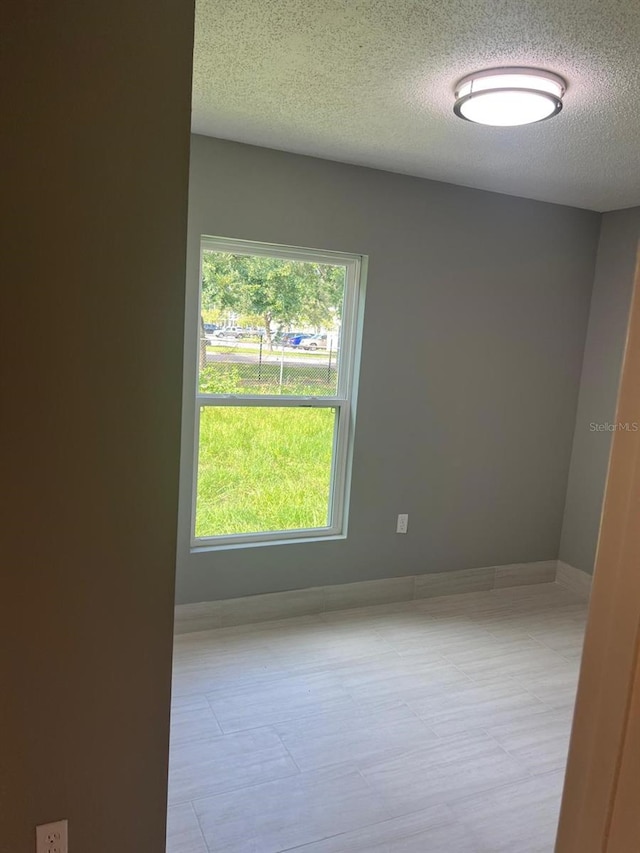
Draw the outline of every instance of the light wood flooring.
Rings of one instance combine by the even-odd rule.
[[[343,611],[183,635],[175,643],[167,853],[458,853],[552,853],[559,807],[586,612],[585,600],[555,584],[539,584]]]

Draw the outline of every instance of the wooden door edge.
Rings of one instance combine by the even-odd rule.
[[[629,423],[629,431],[616,431],[613,438],[588,622],[578,688],[555,853],[603,853],[608,850],[610,827],[617,797],[622,793],[619,785],[620,769],[624,763],[624,748],[637,663],[636,649],[640,619],[640,452],[640,411],[640,256],[636,268],[615,423]],[[640,841],[637,845],[624,853],[640,850]]]

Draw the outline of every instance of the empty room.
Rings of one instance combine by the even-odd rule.
[[[634,72],[633,44],[640,33],[640,13],[611,4],[581,4],[579,18],[546,4],[462,4],[443,12],[434,4],[201,3],[196,11],[186,290],[182,452],[168,822],[168,853],[402,851],[551,851],[554,847],[640,232],[638,156],[623,94]]]
[[[640,6],[633,0],[435,2],[431,0],[203,0],[184,2],[36,0],[3,8],[3,78],[11,83],[3,131],[5,231],[2,307],[3,492],[0,747],[0,852],[21,853],[637,853],[640,849],[640,525],[640,145]]]

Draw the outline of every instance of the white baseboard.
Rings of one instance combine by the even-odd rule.
[[[558,565],[556,577],[556,583],[576,594],[588,599],[591,591],[592,575],[576,568],[562,561],[558,560]]]
[[[325,612],[392,603],[432,597],[543,583],[551,583],[557,580],[557,560],[551,560],[390,578],[250,596],[239,598],[179,605],[175,609],[174,632],[179,634],[308,615],[316,615]],[[562,583],[569,589],[569,583]]]

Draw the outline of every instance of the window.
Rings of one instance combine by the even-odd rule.
[[[364,259],[354,255],[203,237],[201,243],[200,288],[198,335],[192,539],[193,548],[345,535],[346,529],[346,502],[353,423],[358,320],[363,304],[361,277]]]

